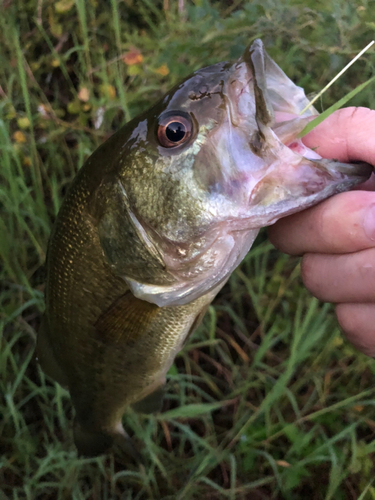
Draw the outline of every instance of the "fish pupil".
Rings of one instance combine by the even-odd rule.
[[[170,142],[180,142],[185,137],[186,133],[186,128],[184,124],[180,122],[174,121],[167,125],[165,132],[166,136]]]

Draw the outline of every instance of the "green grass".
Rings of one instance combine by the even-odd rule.
[[[144,465],[123,464],[115,455],[90,460],[77,458],[72,438],[72,410],[68,393],[42,373],[32,354],[43,305],[43,287],[31,285],[31,276],[44,260],[49,231],[68,185],[88,155],[123,122],[145,109],[181,78],[201,66],[239,56],[252,39],[261,36],[271,56],[307,93],[319,91],[341,68],[373,38],[375,16],[372,2],[292,0],[214,1],[184,0],[184,12],[178,12],[178,1],[126,0],[4,1],[0,21],[0,249],[1,274],[0,317],[2,328],[0,359],[0,499],[102,500],[113,499],[314,499],[375,499],[374,468],[375,452],[374,363],[342,341],[331,307],[314,300],[301,284],[298,261],[275,251],[262,236],[210,309],[201,327],[178,356],[169,374],[168,389],[162,414],[148,417],[130,413],[124,416],[125,427],[143,447]],[[324,110],[373,75],[373,52],[353,66],[323,97],[320,107]],[[373,84],[354,97],[352,104],[375,107]],[[121,57],[136,47],[144,59],[136,65],[127,65]]]

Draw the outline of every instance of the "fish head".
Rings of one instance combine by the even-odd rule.
[[[199,70],[169,92],[153,107],[127,126],[128,136],[117,159],[119,185],[135,232],[153,259],[159,262],[161,268],[149,277],[123,268],[118,273],[125,279],[136,296],[161,306],[185,304],[203,295],[223,283],[248,252],[260,228],[274,223],[280,218],[311,206],[366,179],[372,173],[368,165],[349,165],[324,159],[303,145],[297,135],[318,112],[311,107],[303,111],[309,102],[301,88],[295,85],[266,53],[260,40],[255,40],[236,63],[220,63]],[[104,250],[111,262],[111,252]]]

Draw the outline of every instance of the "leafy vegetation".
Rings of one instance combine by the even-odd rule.
[[[124,122],[157,100],[166,90],[191,71],[214,62],[236,58],[253,39],[261,36],[270,54],[294,81],[310,92],[317,92],[357,53],[372,39],[375,25],[374,3],[370,0],[281,0],[181,1],[123,0],[3,0],[0,22],[0,243],[1,271],[0,318],[2,326],[0,362],[0,500],[195,499],[374,499],[375,422],[374,415],[374,362],[353,350],[341,337],[331,307],[312,298],[300,283],[298,261],[276,252],[262,236],[211,307],[201,327],[178,356],[170,372],[163,413],[154,416],[124,415],[125,427],[143,447],[144,464],[134,465],[111,455],[93,459],[77,458],[72,439],[72,410],[68,393],[43,374],[32,354],[43,305],[43,285],[36,286],[30,278],[44,260],[49,232],[67,186],[88,155]],[[323,110],[373,75],[372,54],[358,61],[323,97],[320,105]],[[350,104],[375,107],[373,85],[368,85]]]

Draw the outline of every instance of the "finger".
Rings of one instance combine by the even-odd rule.
[[[346,253],[358,251],[375,246],[375,192],[358,191],[339,194],[315,207],[280,220],[273,226],[269,227],[269,236],[272,243],[283,252],[295,255],[300,255],[307,252],[328,253]]]
[[[350,254],[340,255],[312,254],[307,254],[303,257],[301,265],[301,272],[304,284],[309,291],[319,299],[326,302],[341,303],[352,303],[375,302],[375,247],[364,251]]]
[[[346,337],[358,350],[370,356],[375,356],[375,304],[338,304],[336,307],[336,314],[340,325],[343,330]]]
[[[334,158],[344,162],[357,161],[365,161],[371,164],[375,165],[375,142],[372,136],[372,132],[375,128],[375,110],[371,110],[363,107],[347,107],[339,110],[333,113],[312,131],[304,137],[303,141],[309,148],[316,148],[316,152],[320,155],[326,158]]]

